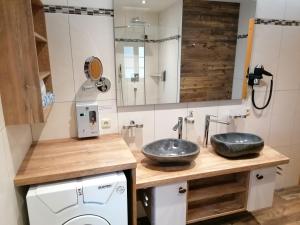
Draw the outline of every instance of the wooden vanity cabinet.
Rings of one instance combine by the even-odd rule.
[[[272,206],[275,187],[276,169],[275,167],[266,168],[243,172],[238,172],[229,174],[197,179],[188,181],[165,185],[144,189],[138,190],[138,196],[152,225],[158,225],[171,224],[176,225],[193,224],[197,222],[232,214],[245,211],[254,211]],[[187,190],[180,194],[181,189]]]
[[[0,2],[0,48],[1,52],[0,69],[0,89],[2,100],[4,114],[6,125],[11,125],[31,123],[45,122],[50,111],[50,107],[44,109],[42,106],[42,98],[41,93],[40,80],[44,80],[47,91],[53,92],[52,85],[49,58],[43,6],[40,0],[10,0]]]

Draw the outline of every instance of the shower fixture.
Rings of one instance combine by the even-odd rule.
[[[134,24],[145,25],[145,21],[142,21],[139,17],[135,17],[131,19],[131,24]]]

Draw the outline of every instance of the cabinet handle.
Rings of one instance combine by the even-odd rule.
[[[185,188],[181,187],[179,189],[179,193],[182,194],[186,193],[187,191]]]
[[[282,171],[283,169],[281,167],[277,166],[277,169]]]
[[[258,180],[262,180],[264,177],[265,176],[261,175],[257,174],[256,177]]]

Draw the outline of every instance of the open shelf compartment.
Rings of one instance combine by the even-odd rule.
[[[201,178],[203,179],[189,181],[188,186],[188,199],[187,224],[191,224],[196,222],[231,214],[234,213],[244,211],[246,210],[247,195],[248,191],[249,173],[247,172],[241,172],[243,173],[238,173],[219,176],[208,178]]]

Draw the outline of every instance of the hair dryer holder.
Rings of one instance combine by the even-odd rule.
[[[252,101],[253,105],[256,109],[261,110],[265,109],[269,104],[271,100],[273,88],[273,74],[272,74],[264,69],[263,65],[259,65],[255,67],[254,72],[255,73],[248,73],[248,85],[252,87]],[[259,85],[260,81],[263,79],[263,75],[272,77],[271,78],[270,91],[268,99],[265,105],[261,107],[257,106],[257,105],[255,101],[255,94],[254,85]]]

